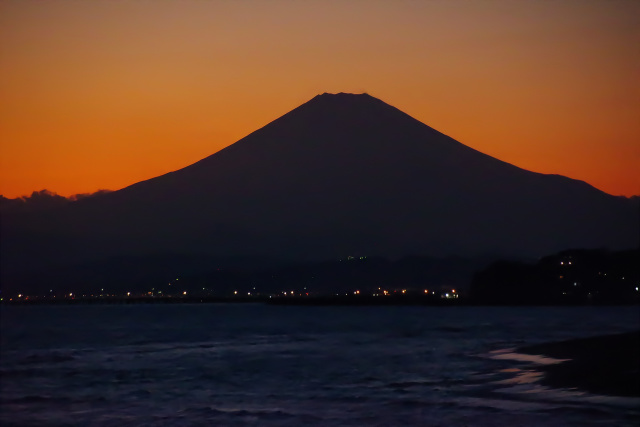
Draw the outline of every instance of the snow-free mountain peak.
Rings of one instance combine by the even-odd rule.
[[[608,247],[614,249],[634,247],[638,230],[637,209],[629,200],[610,196],[578,180],[526,171],[472,149],[435,130],[370,94],[321,94],[224,149],[185,168],[42,215],[2,218],[2,272],[19,276],[20,268],[31,269],[35,261],[42,266],[54,266],[122,255],[175,254],[200,254],[220,258],[239,257],[291,260],[318,260],[336,258],[354,253],[392,257],[408,255],[517,256],[539,256],[570,248]]]

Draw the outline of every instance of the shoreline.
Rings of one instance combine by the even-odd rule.
[[[568,359],[558,363],[536,368],[544,374],[541,384],[557,388],[574,388],[596,394],[629,397],[640,397],[640,330],[633,332],[577,339],[526,346],[515,350],[519,353],[534,355],[541,355],[557,359]]]
[[[198,295],[180,296],[128,296],[88,297],[32,298],[22,299],[0,300],[0,306],[49,305],[74,305],[78,304],[95,305],[130,304],[172,304],[243,303],[261,303],[280,306],[492,306],[496,307],[515,306],[522,307],[545,306],[550,307],[625,306],[640,306],[638,301],[631,300],[624,302],[591,302],[559,301],[543,303],[537,302],[527,303],[523,302],[515,303],[491,303],[465,296],[446,298],[436,295],[424,295],[420,294],[380,296],[362,295],[336,295],[288,296],[264,295],[240,296],[231,295],[217,296]]]

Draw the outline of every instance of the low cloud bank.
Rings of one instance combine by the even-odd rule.
[[[35,191],[29,196],[23,196],[12,199],[0,195],[0,213],[20,213],[38,211],[58,208],[85,198],[94,197],[111,192],[111,190],[101,189],[93,193],[83,193],[72,195],[68,198],[46,189],[39,191]]]

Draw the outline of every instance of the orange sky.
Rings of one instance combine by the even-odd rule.
[[[136,1],[2,0],[0,4],[0,194],[12,198],[46,188],[66,196],[103,189],[117,189],[188,165],[223,148],[322,92],[368,92],[468,146],[521,167],[543,173],[557,173],[585,181],[613,195],[640,195],[640,1],[371,1],[271,1],[143,0]]]

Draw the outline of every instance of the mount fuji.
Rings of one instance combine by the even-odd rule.
[[[228,147],[185,168],[116,191],[84,199],[51,210],[2,216],[2,275],[9,281],[28,271],[85,263],[116,256],[144,256],[156,254],[196,255],[219,259],[321,260],[350,255],[397,257],[409,255],[438,256],[538,256],[569,248],[631,248],[638,244],[638,209],[631,199],[609,195],[584,182],[557,175],[547,175],[528,171],[489,156],[460,143],[369,94],[321,94]]]

